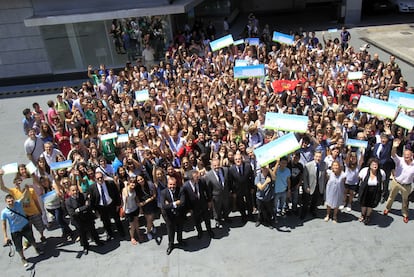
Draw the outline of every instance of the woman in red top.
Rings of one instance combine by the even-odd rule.
[[[63,125],[61,124],[60,123],[57,127],[57,131],[55,134],[55,140],[57,144],[60,151],[64,154],[65,158],[66,158],[71,149],[70,139],[70,135],[68,131],[65,130]]]

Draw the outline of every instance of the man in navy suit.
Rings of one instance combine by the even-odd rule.
[[[170,255],[174,247],[174,243],[175,233],[177,233],[177,239],[180,245],[184,244],[182,237],[183,225],[185,212],[183,208],[185,204],[185,196],[182,190],[176,188],[177,186],[177,181],[175,177],[169,176],[167,182],[167,188],[161,191],[161,196],[162,214],[164,219],[166,223],[169,243],[168,241],[167,255]]]
[[[198,234],[199,240],[202,236],[202,231],[201,222],[204,221],[209,235],[212,238],[214,238],[214,233],[211,228],[210,216],[210,212],[212,205],[212,201],[211,190],[207,188],[207,186],[204,181],[200,179],[200,173],[196,170],[191,171],[191,179],[186,182],[183,187],[183,191],[185,195],[186,202],[187,208],[191,210],[192,214]]]
[[[229,172],[229,176],[231,191],[236,194],[237,206],[241,214],[243,221],[247,221],[248,218],[252,219],[253,206],[251,197],[250,192],[254,185],[254,173],[250,165],[242,160],[241,154],[236,154],[234,158],[235,164],[230,167]],[[248,216],[245,214],[247,209]]]
[[[391,157],[392,144],[393,142],[391,138],[385,133],[380,134],[380,143],[376,143],[373,148],[372,153],[372,157],[377,158],[380,164],[380,169],[384,170],[386,177],[383,183],[383,187],[382,189],[383,193],[381,203],[384,203],[388,197],[389,193],[389,184],[391,172],[395,165]]]
[[[122,238],[125,234],[122,223],[119,216],[119,209],[121,202],[120,194],[114,182],[107,180],[105,181],[101,172],[96,172],[95,174],[96,182],[90,188],[90,204],[92,209],[96,210],[99,214],[102,222],[107,233],[107,240],[114,238],[113,232],[111,226],[111,218],[113,218],[117,227],[117,231]]]

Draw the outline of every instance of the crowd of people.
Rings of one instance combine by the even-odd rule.
[[[185,243],[182,235],[184,221],[194,225],[200,239],[203,235],[202,221],[210,238],[216,237],[215,231],[237,218],[230,212],[239,211],[242,222],[253,221],[273,229],[284,216],[296,216],[303,220],[318,217],[318,207],[326,201],[326,221],[341,222],[340,211],[362,210],[359,221],[369,225],[373,209],[381,202],[387,202],[383,215],[387,215],[398,192],[402,194],[402,214],[404,222],[408,223],[408,200],[414,176],[414,132],[394,124],[393,120],[358,111],[358,102],[361,94],[386,101],[390,90],[414,94],[413,87],[409,88],[393,55],[385,62],[366,48],[356,49],[349,45],[350,33],[343,27],[340,37],[318,39],[314,33],[297,33],[293,45],[275,43],[267,39],[258,45],[241,44],[212,52],[206,42],[205,31],[199,27],[193,29],[188,38],[177,36],[161,61],[149,67],[132,61],[119,71],[100,65],[99,69],[88,68],[88,76],[97,76],[96,81],[85,81],[79,90],[67,87],[54,99],[47,102],[48,109],[44,113],[38,103],[24,110],[23,128],[27,137],[24,147],[28,160],[37,166],[32,175],[24,164],[20,165],[12,187],[6,186],[0,177],[1,189],[7,193],[6,201],[8,206],[2,213],[4,239],[9,241],[5,221],[9,223],[16,249],[27,266],[20,237],[24,236],[38,249],[29,228],[32,224],[39,233],[42,241],[46,240],[44,230],[54,218],[59,225],[64,238],[72,239],[78,236],[86,254],[89,248],[88,236],[99,245],[103,244],[95,229],[94,220],[100,216],[109,241],[115,236],[111,222],[114,218],[118,235],[124,237],[126,233],[121,219],[128,221],[130,241],[133,245],[151,239],[161,242],[160,233],[154,225],[154,218],[161,214],[166,224],[168,236],[167,255],[174,251],[176,234],[179,245]],[[263,128],[267,112],[307,116],[309,120],[307,133],[295,133],[300,145],[300,149],[264,167],[258,163],[253,151],[287,133]],[[233,74],[234,63],[239,58],[250,64],[265,64],[266,78],[234,79]],[[298,80],[297,85],[290,90],[274,91],[272,85],[274,80]],[[367,141],[367,148],[350,147],[346,143],[349,138]],[[250,32],[260,36],[257,19],[249,15]],[[148,90],[149,99],[137,102],[135,91]],[[57,200],[42,203],[42,195],[55,191]],[[348,80],[347,74],[354,71],[363,71],[362,79]],[[145,219],[145,239],[140,231],[139,218],[142,214]],[[56,163],[71,160],[70,168],[56,168]],[[78,235],[64,218],[67,213]],[[412,111],[400,111],[412,115]],[[128,140],[118,139],[126,135]]]

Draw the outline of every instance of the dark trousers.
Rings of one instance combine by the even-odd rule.
[[[88,235],[97,243],[100,241],[99,236],[95,227],[94,222],[95,221],[84,221],[75,223],[76,228],[79,233],[80,239],[80,243],[84,248],[88,248],[89,246],[88,239]]]
[[[301,217],[304,218],[309,210],[313,215],[316,213],[316,209],[317,207],[320,203],[321,199],[323,199],[323,195],[320,193],[318,188],[316,188],[313,194],[303,193],[302,198],[303,196],[303,204],[302,208]]]
[[[47,209],[48,212],[54,215],[55,218],[58,224],[62,231],[62,233],[64,236],[72,233],[72,231],[69,226],[64,217],[64,210],[60,207],[56,209]]]
[[[164,219],[166,223],[168,238],[169,247],[171,247],[174,245],[175,233],[177,233],[177,241],[180,243],[183,239],[182,240],[183,225],[184,221],[182,217],[178,215],[171,216],[167,215],[165,211],[163,211],[162,214]]]
[[[223,195],[219,195],[213,196],[213,202],[214,210],[213,208],[214,213],[214,217],[216,221],[220,221],[227,218],[229,214],[229,203],[230,205],[228,194],[221,194]]]
[[[262,200],[256,199],[257,207],[259,213],[258,214],[258,221],[262,223],[266,223],[270,224],[271,222],[274,217],[274,199],[272,199],[268,201],[264,201]]]
[[[192,215],[197,231],[200,233],[202,232],[202,228],[201,225],[202,221],[204,221],[206,226],[206,230],[211,231],[211,224],[210,217],[210,213],[208,209],[203,209],[197,208],[199,209],[194,209]]]
[[[35,245],[36,245],[35,239],[34,238],[32,229],[31,224],[28,223],[19,231],[11,233],[12,239],[15,246],[16,251],[18,252],[22,251],[23,248],[22,243],[22,238],[25,237],[30,244]]]
[[[124,236],[125,234],[122,223],[120,220],[119,214],[117,211],[115,206],[111,203],[110,205],[106,206],[98,206],[97,210],[98,210],[102,222],[106,231],[109,236],[113,236],[113,232],[111,227],[111,223],[110,219],[113,218],[115,222],[118,232],[121,236]]]
[[[251,193],[247,191],[245,192],[237,192],[236,195],[236,199],[237,207],[240,212],[242,217],[245,218],[246,216],[246,209],[249,216],[251,216],[253,211],[252,198],[250,194]]]

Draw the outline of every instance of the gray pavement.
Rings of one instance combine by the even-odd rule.
[[[228,230],[215,230],[219,238],[209,241],[206,236],[201,240],[196,240],[196,232],[189,230],[183,234],[189,245],[183,249],[175,249],[170,256],[166,256],[167,240],[165,235],[160,247],[153,240],[133,247],[128,241],[115,240],[101,248],[93,248],[86,257],[79,254],[81,248],[78,243],[57,246],[60,230],[47,231],[46,254],[36,258],[33,248],[29,248],[26,253],[33,266],[27,270],[23,268],[17,255],[12,258],[7,257],[8,249],[3,247],[0,251],[0,272],[5,276],[132,276],[140,275],[157,276],[313,276],[412,276],[414,272],[414,256],[413,235],[414,221],[404,224],[400,213],[401,203],[396,201],[389,217],[379,214],[384,208],[384,204],[377,207],[370,226],[365,226],[357,221],[358,211],[340,214],[338,224],[323,221],[324,210],[322,206],[318,218],[301,222],[293,216],[280,220],[278,229],[270,230],[262,226],[256,228],[252,222],[248,222],[245,226],[241,226],[238,213],[232,214],[234,221]],[[24,137],[21,125],[21,111],[36,101],[46,110],[46,101],[55,97],[51,94],[27,97],[0,99],[0,146],[1,152],[0,165],[12,162],[27,162],[23,150]],[[385,39],[395,31],[390,30],[385,36],[380,26],[375,31],[368,26],[356,26],[351,30],[353,46],[358,47],[363,43],[362,37],[373,38],[378,44],[390,44]],[[409,64],[399,60],[404,75],[412,86],[413,69]],[[399,41],[396,46],[401,53],[409,53],[402,48],[411,48],[412,41],[403,41],[398,37],[394,37],[391,41]],[[369,51],[380,53],[381,59],[387,60],[390,55],[374,45]],[[333,26],[330,22],[324,25],[314,26],[315,30],[321,31]],[[4,193],[0,192],[0,209],[4,208]],[[6,184],[10,186],[12,176],[5,176]],[[411,208],[410,217],[414,219],[414,212]],[[164,221],[156,220],[156,227]],[[159,232],[165,232],[162,226]],[[245,19],[240,17],[240,22]],[[358,209],[358,204],[353,208]]]

